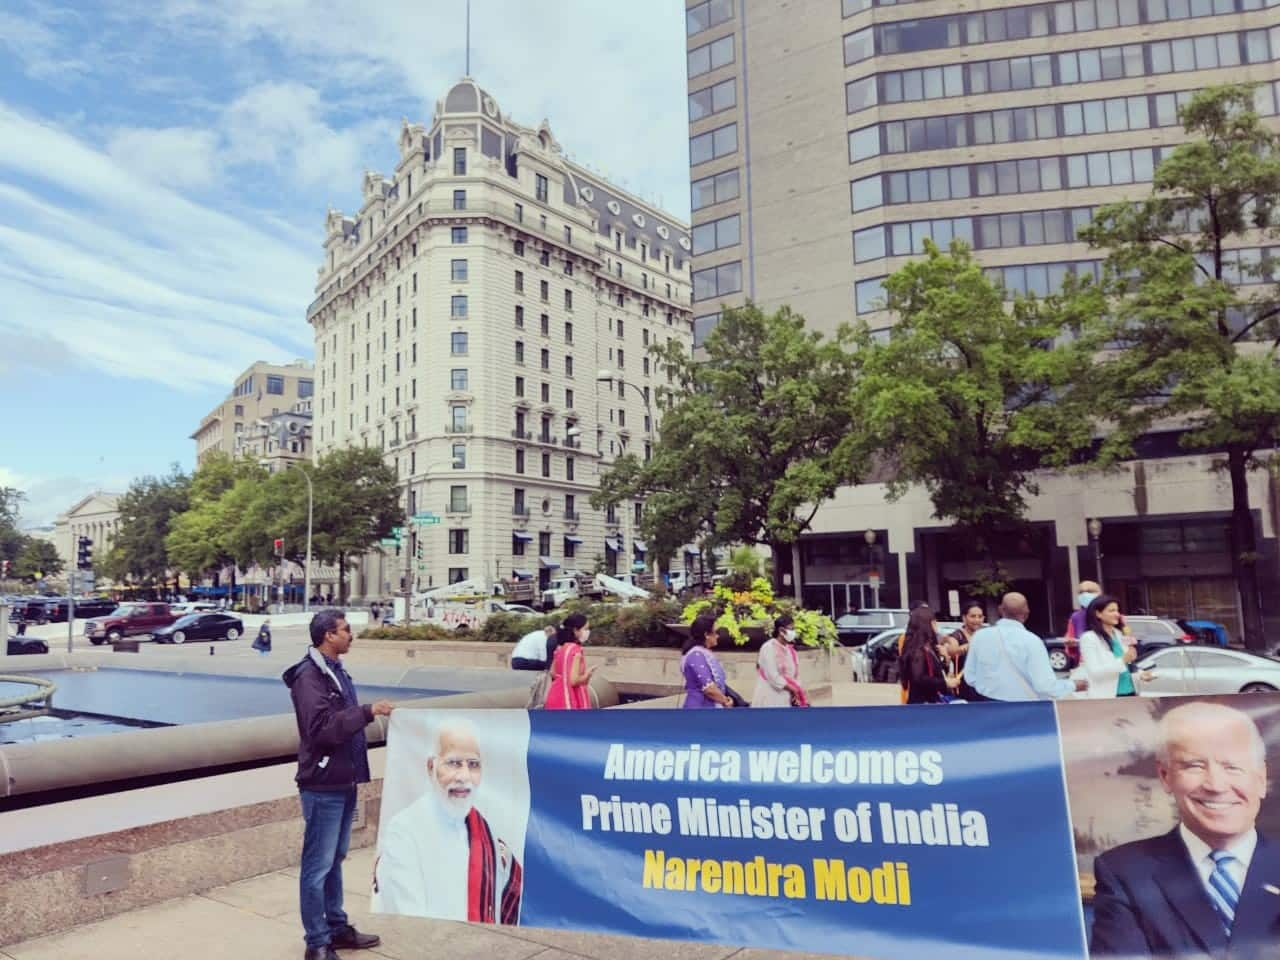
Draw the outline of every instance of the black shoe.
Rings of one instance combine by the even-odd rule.
[[[376,935],[359,933],[351,924],[331,932],[331,938],[330,947],[338,949],[364,949],[376,946],[380,943],[380,937]]]
[[[320,947],[311,947],[307,948],[304,956],[304,960],[341,960],[334,951],[331,945],[325,945]]]

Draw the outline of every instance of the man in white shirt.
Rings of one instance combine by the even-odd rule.
[[[1058,679],[1054,674],[1043,641],[1024,627],[1029,615],[1029,605],[1024,595],[1012,591],[1004,595],[999,607],[1000,617],[996,624],[981,629],[972,638],[964,667],[965,697],[975,700],[1018,701],[1045,700],[1065,697],[1088,686],[1087,680]]]
[[[426,761],[430,787],[422,797],[392,817],[379,838],[379,855],[374,868],[374,911],[470,922],[518,924],[522,883],[522,867],[503,841],[495,837],[486,819],[475,809],[475,797],[482,781],[483,767],[475,730],[465,719],[445,720],[435,732],[435,751]]]
[[[511,667],[515,670],[531,670],[542,671],[546,670],[554,653],[554,642],[557,635],[556,627],[551,623],[546,626],[536,629],[526,634],[518,641],[511,654]]]
[[[1220,703],[1201,701],[1175,707],[1162,717],[1157,769],[1163,789],[1175,799],[1181,824],[1165,835],[1122,845],[1097,857],[1094,868],[1096,881],[1091,956],[1257,959],[1277,956],[1277,938],[1280,934],[1280,846],[1257,832],[1256,821],[1267,790],[1266,746],[1256,725],[1247,713]]]

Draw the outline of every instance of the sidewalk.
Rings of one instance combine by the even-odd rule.
[[[232,957],[259,960],[302,960],[304,947],[298,911],[297,870],[290,868],[132,911],[56,934],[0,948],[0,960],[135,960],[139,957],[190,960],[227,960]],[[369,914],[368,878],[372,874],[373,848],[354,851],[344,866],[347,909],[358,929],[379,934],[383,942],[373,950],[343,952],[343,957],[400,960],[422,960],[443,955],[452,960],[645,960],[660,955],[666,960],[762,960],[809,955],[691,943],[647,940],[561,931],[492,927]]]

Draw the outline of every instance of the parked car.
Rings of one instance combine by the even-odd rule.
[[[7,651],[8,655],[48,654],[49,650],[47,643],[41,639],[20,637],[18,638],[9,638],[7,642]]]
[[[1180,622],[1165,618],[1145,615],[1126,615],[1123,622],[1135,640],[1140,656],[1151,650],[1177,643],[1194,643],[1198,638],[1182,626]],[[1049,652],[1051,666],[1057,671],[1075,670],[1081,660],[1077,638],[1045,638],[1044,642]]]
[[[176,603],[170,604],[170,612],[177,616],[183,616],[192,613],[218,610],[218,604],[207,601],[185,601]]]
[[[167,604],[132,602],[121,605],[107,617],[87,621],[85,628],[85,634],[95,646],[108,641],[115,641],[127,636],[149,635],[159,628],[172,624],[177,618],[171,613]]]
[[[1138,659],[1137,666],[1141,669],[1153,671],[1154,677],[1139,688],[1144,695],[1215,694],[1261,692],[1274,692],[1280,690],[1280,658],[1238,650],[1195,644],[1166,645]]]
[[[897,682],[899,677],[898,664],[898,639],[903,636],[904,629],[899,626],[882,632],[851,652],[852,680],[864,682]],[[962,627],[960,623],[943,622],[938,624],[938,637],[947,635]]]
[[[95,597],[85,597],[75,599],[75,618],[82,619],[105,616],[113,612],[120,605],[115,601],[107,598]],[[66,622],[69,614],[69,602],[67,598],[45,598],[44,602],[46,622]]]
[[[846,646],[855,646],[865,643],[886,630],[893,628],[905,629],[909,616],[909,611],[904,609],[889,609],[863,609],[841,615],[835,622],[839,642]]]
[[[244,625],[240,619],[229,614],[216,612],[195,612],[182,616],[171,624],[159,627],[152,631],[152,637],[155,642],[180,644],[194,640],[235,640],[244,634]]]

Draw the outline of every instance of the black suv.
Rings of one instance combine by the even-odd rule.
[[[75,615],[77,619],[88,619],[107,615],[113,612],[119,605],[116,601],[97,597],[77,599],[75,603]],[[49,622],[66,622],[69,611],[69,601],[64,598],[54,598],[45,602],[45,615]]]

